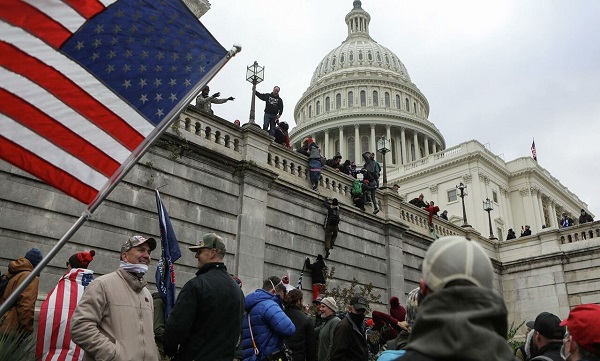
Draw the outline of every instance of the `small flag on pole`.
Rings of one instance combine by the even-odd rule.
[[[302,290],[302,285],[303,275],[305,268],[304,266],[300,274],[297,285],[297,289]]]
[[[160,197],[159,191],[155,189],[156,195],[156,199],[158,211],[162,253],[158,263],[155,277],[157,288],[160,294],[164,304],[164,318],[167,319],[175,304],[176,298],[176,285],[175,272],[173,262],[177,261],[181,256],[181,252],[167,211]]]
[[[180,0],[117,0],[59,1],[41,0],[31,1],[10,0],[1,2],[0,11],[0,150],[0,158],[22,169],[54,187],[88,205],[91,211],[95,208],[179,113],[228,60],[231,55],[223,48]]]
[[[535,145],[535,141],[533,140],[531,147],[531,151],[533,159],[537,162],[537,157]]]

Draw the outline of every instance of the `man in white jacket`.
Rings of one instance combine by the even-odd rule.
[[[156,248],[156,240],[152,238],[145,238],[141,236],[133,236],[121,247],[120,264],[118,270],[98,278],[87,287],[73,315],[71,322],[71,334],[73,341],[85,351],[84,360],[114,360],[157,361],[159,357],[158,350],[155,343],[153,328],[153,300],[150,292],[146,287],[146,281],[142,278],[148,269],[151,251]]]

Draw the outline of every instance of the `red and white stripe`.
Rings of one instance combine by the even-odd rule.
[[[41,306],[39,319],[36,350],[36,360],[47,361],[83,360],[84,351],[71,340],[70,329],[70,321],[73,313],[84,292],[84,287],[82,284],[82,278],[84,274],[93,274],[93,271],[85,269],[72,269],[69,273],[65,274],[59,281],[57,285],[48,295],[46,299]]]
[[[0,0],[0,157],[66,193],[87,204],[91,203],[123,164],[131,160],[132,153],[155,130],[154,126],[83,68],[56,50],[88,19],[115,1],[79,0]]]

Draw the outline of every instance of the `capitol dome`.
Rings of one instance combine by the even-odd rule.
[[[428,120],[429,104],[426,98],[412,81],[404,64],[391,50],[373,40],[369,34],[370,15],[362,8],[361,1],[353,1],[353,9],[345,17],[348,35],[341,45],[330,51],[316,67],[309,86],[295,107],[294,116],[297,125],[290,134],[291,141],[297,148],[304,137],[312,137],[320,145],[325,157],[331,158],[338,152],[345,158],[362,163],[361,154],[366,151],[375,151],[377,140],[383,137],[389,141],[390,152],[385,156],[388,166],[395,167],[421,158],[445,149],[445,140],[435,125]]]

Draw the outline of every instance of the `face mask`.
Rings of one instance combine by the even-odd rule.
[[[363,321],[365,317],[365,315],[364,314],[360,314],[348,313],[348,314],[350,318],[354,323],[360,327],[360,324],[361,326]]]
[[[132,264],[124,261],[120,261],[120,268],[124,269],[126,271],[143,275],[148,271],[148,266],[144,264]]]

